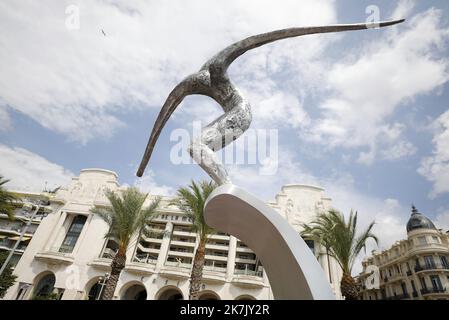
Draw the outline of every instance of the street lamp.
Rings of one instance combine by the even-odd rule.
[[[105,273],[105,276],[104,277],[99,279],[100,286],[100,290],[98,296],[97,295],[96,300],[100,300],[103,290],[104,287],[110,275],[108,274],[110,273]]]

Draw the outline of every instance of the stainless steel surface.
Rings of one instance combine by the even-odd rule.
[[[205,210],[205,218],[207,225],[237,237],[253,250],[262,263],[270,282],[275,299],[304,300],[335,300],[334,295],[323,270],[312,252],[299,235],[276,211],[255,197],[242,189],[231,184],[226,184],[217,188],[206,201]]]

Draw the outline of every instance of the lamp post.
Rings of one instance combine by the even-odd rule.
[[[102,296],[103,289],[110,275],[108,274],[110,273],[105,273],[105,275],[102,282],[101,282],[100,283],[100,290],[98,296],[97,295],[96,300],[100,300],[101,298],[101,294]],[[100,278],[100,282],[101,280]]]

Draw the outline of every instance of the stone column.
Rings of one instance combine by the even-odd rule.
[[[234,274],[236,252],[237,240],[234,236],[230,236],[229,245],[228,257],[226,275],[226,280],[231,281]]]
[[[160,270],[163,266],[166,260],[168,254],[169,246],[171,238],[171,234],[173,230],[173,223],[171,222],[167,222],[165,230],[166,234],[163,239],[160,250],[156,267],[157,270]]]
[[[68,216],[66,211],[61,210],[61,212],[56,224],[53,227],[51,231],[51,235],[45,245],[44,250],[45,251],[49,251],[55,244],[55,242],[60,234],[62,228],[64,223],[66,220],[67,216]]]

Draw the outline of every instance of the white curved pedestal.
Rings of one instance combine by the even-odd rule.
[[[297,232],[274,210],[257,198],[242,189],[230,184],[219,186],[206,200],[205,211],[205,220],[208,225],[218,230],[232,235],[241,240],[253,250],[260,259],[268,276],[275,299],[288,300],[298,299],[311,300],[335,300],[334,296],[323,271],[316,258]]]

